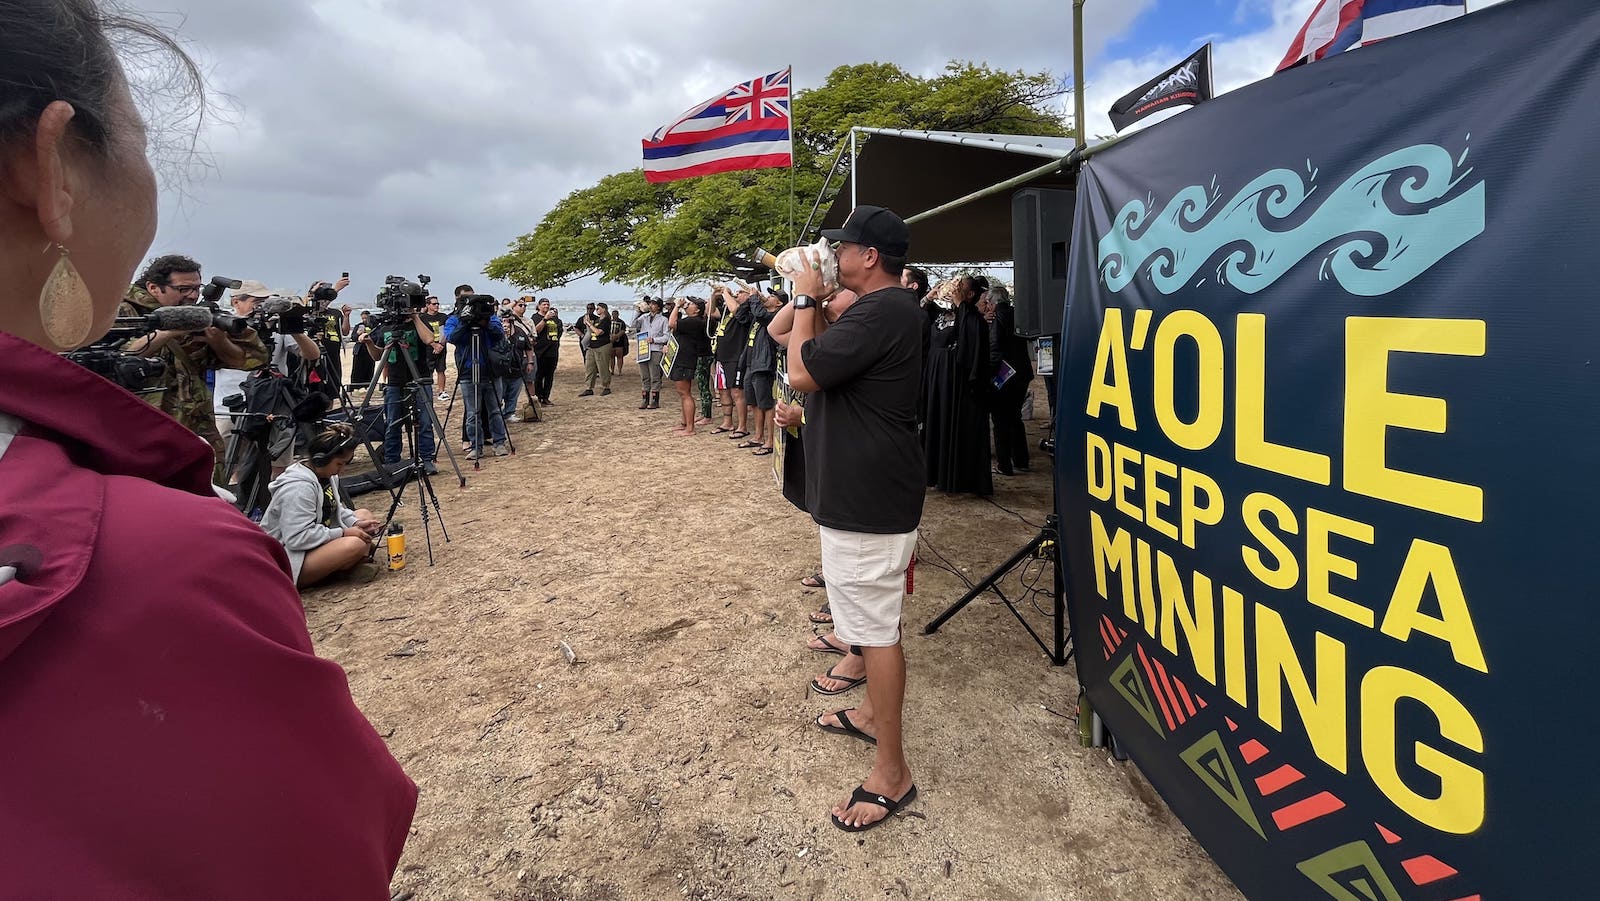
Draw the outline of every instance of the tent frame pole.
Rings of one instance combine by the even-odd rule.
[[[1074,80],[1075,128],[1077,136],[1077,150],[1082,153],[1087,147],[1085,119],[1083,10],[1086,0],[1073,0]]]

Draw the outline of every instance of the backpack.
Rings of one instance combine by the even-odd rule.
[[[487,348],[486,357],[490,371],[496,378],[520,378],[523,372],[522,354],[518,350],[512,340],[502,340]]]

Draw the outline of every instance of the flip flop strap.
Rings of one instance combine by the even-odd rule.
[[[865,790],[864,786],[858,786],[853,792],[851,798],[851,804],[864,803],[882,807],[891,815],[898,811],[900,805],[895,801],[884,796]]]

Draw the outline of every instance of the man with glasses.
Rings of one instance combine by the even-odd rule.
[[[434,371],[437,398],[441,400],[448,400],[446,374],[447,356],[442,338],[444,325],[449,315],[441,311],[439,298],[435,296],[428,296],[421,318],[436,339],[427,345],[428,353],[424,363]]]
[[[212,445],[219,469],[225,454],[224,445],[215,423],[212,394],[207,384],[207,371],[224,369],[251,370],[267,364],[270,356],[262,341],[251,329],[236,338],[213,326],[199,332],[157,331],[129,340],[123,347],[124,352],[162,360],[166,364],[161,393],[147,395],[158,407]],[[200,263],[182,255],[166,255],[151,260],[118,309],[118,317],[140,317],[160,308],[195,303],[203,283]],[[224,474],[217,472],[214,477],[220,484]]]

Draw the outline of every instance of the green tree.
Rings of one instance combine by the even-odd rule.
[[[1009,72],[967,62],[950,62],[939,76],[921,79],[888,62],[837,67],[822,86],[797,94],[794,101],[795,169],[738,172],[655,185],[647,182],[641,168],[614,174],[568,195],[529,233],[514,240],[506,253],[487,263],[485,274],[536,291],[596,275],[604,281],[641,287],[699,281],[731,273],[729,253],[788,246],[820,191],[852,126],[1070,137],[1071,123],[1050,106],[1067,92],[1049,73]],[[824,206],[843,185],[847,160],[836,175]]]

